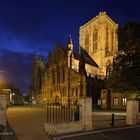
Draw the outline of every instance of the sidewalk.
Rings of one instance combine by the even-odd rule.
[[[135,128],[140,127],[140,123],[137,124],[139,125],[134,126],[130,126],[126,125],[126,114],[124,113],[114,113],[114,126],[115,127],[111,126],[112,120],[112,113],[110,112],[93,112],[92,120],[93,128],[93,129],[89,131],[85,131],[79,132],[72,134],[68,134],[60,135],[52,138],[55,140],[59,140],[63,139],[68,138],[79,136],[94,134],[99,133],[111,131],[121,130],[129,128]]]
[[[110,112],[93,112],[92,117],[93,130],[103,129],[108,128],[112,128],[111,124],[112,122],[112,113]],[[126,117],[125,113],[114,113],[114,127],[119,127],[126,126]]]

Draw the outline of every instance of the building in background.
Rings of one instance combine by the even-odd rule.
[[[11,89],[7,88],[1,87],[0,92],[0,94],[6,95],[6,102],[7,106],[10,106],[11,105],[10,101],[10,97]]]
[[[9,84],[2,84],[4,85],[0,85],[0,94],[6,95],[6,103],[8,107],[12,105],[23,105],[24,99],[24,98],[19,89],[13,87],[13,85]]]
[[[36,102],[36,98],[38,94],[39,95],[41,91],[42,85],[44,81],[45,71],[45,64],[43,59],[41,59],[43,58],[39,56],[35,56],[33,59],[32,68],[32,72],[30,86],[29,91],[30,89],[29,94],[29,95],[31,102],[35,103]]]
[[[127,100],[131,99],[135,99],[139,100],[140,103],[140,95],[137,93],[132,93],[134,92],[130,93],[123,93],[115,92],[111,92],[107,89],[102,89],[101,92],[101,102],[100,106],[101,105],[100,107],[103,109],[118,109],[125,110],[127,106]],[[140,107],[139,105],[139,109],[140,111]]]

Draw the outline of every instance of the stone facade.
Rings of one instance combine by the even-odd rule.
[[[82,48],[83,49],[88,52],[88,53],[97,64],[98,64],[99,68],[99,74],[105,76],[106,74],[106,70],[107,66],[113,62],[113,58],[116,53],[117,53],[118,49],[118,40],[117,31],[118,25],[105,13],[107,12],[100,12],[97,16],[92,19],[82,26],[81,25],[79,33],[80,33],[79,39],[80,41],[79,48],[80,46],[79,50],[80,52]]]
[[[38,101],[42,104],[48,102],[46,103],[65,104],[69,104],[67,103],[73,104],[77,102],[81,96],[90,96],[94,98],[95,99],[97,99],[99,95],[98,92],[94,92],[97,87],[96,88],[94,83],[100,82],[97,79],[98,69],[98,65],[88,56],[83,56],[78,54],[73,51],[73,44],[71,38],[70,38],[68,42],[68,44],[66,48],[59,44],[54,48],[53,52],[48,55],[48,62],[46,67],[45,76],[45,81],[42,86],[40,95],[38,95]],[[96,104],[95,100],[92,101]]]

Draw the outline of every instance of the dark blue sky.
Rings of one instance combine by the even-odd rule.
[[[79,31],[79,27],[89,20],[95,16],[101,11],[106,11],[109,16],[117,23],[121,26],[130,21],[140,21],[140,15],[139,0],[0,0],[0,83],[5,82],[12,83],[15,87],[20,88],[22,92],[27,94],[28,90],[31,73],[31,66],[32,56],[36,54],[41,54],[46,57],[49,50],[52,50],[56,43],[59,42],[65,45],[67,41],[69,33],[71,34],[73,39],[75,49],[78,50]]]

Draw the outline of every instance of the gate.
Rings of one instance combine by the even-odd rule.
[[[45,107],[45,122],[48,123],[55,123],[70,122],[79,121],[80,119],[80,105],[62,105],[64,106],[57,104],[47,104]]]

